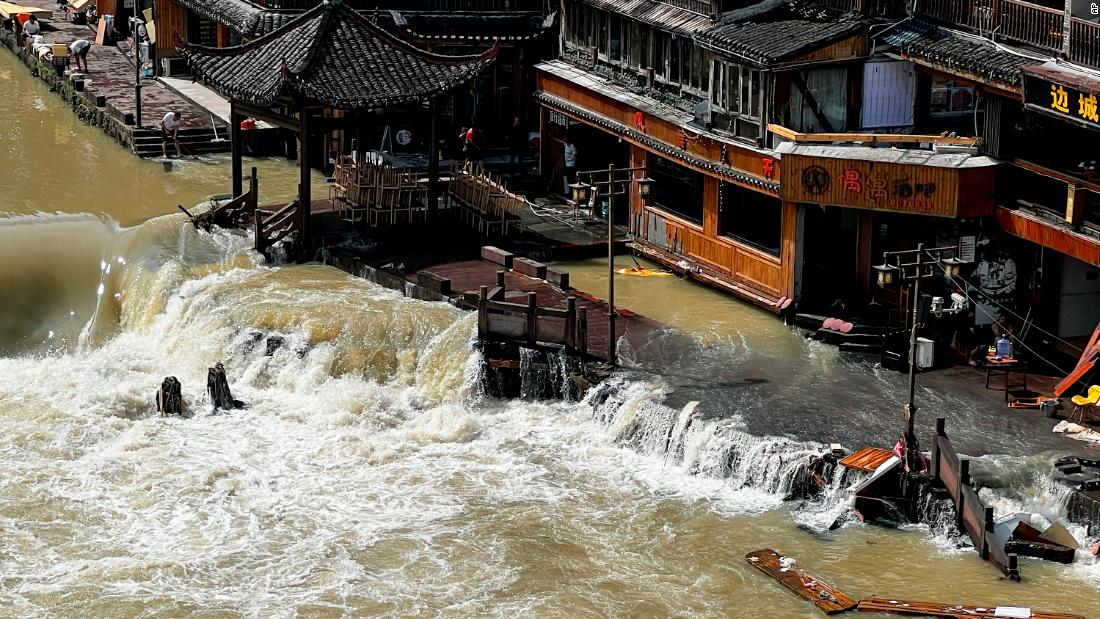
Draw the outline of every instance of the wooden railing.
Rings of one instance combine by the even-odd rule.
[[[1054,50],[1062,50],[1064,18],[1064,9],[1053,9],[1018,0],[995,0],[999,4],[998,15],[998,34],[1006,38]]]
[[[960,459],[945,432],[945,420],[939,417],[936,421],[936,435],[933,442],[931,467],[934,478],[940,481],[951,497],[955,505],[957,527],[968,535],[982,558],[994,564],[1007,578],[1019,581],[1020,577],[1016,554],[1006,552],[994,533],[994,513],[992,508],[984,505],[973,488],[969,473],[969,460]]]
[[[208,231],[214,226],[225,228],[245,227],[258,208],[258,183],[257,168],[253,167],[251,171],[249,189],[240,195],[234,197],[223,203],[211,199],[211,207],[207,212],[194,216],[181,205],[177,206],[191,219],[194,226]]]
[[[587,353],[587,308],[577,308],[575,297],[567,297],[565,309],[538,307],[536,293],[528,291],[526,303],[515,303],[491,299],[489,286],[481,286],[479,290],[478,311],[478,338],[493,337],[524,341],[531,346],[539,342],[564,346],[568,351],[576,351],[583,355]]]
[[[1089,22],[1076,18],[1070,18],[1069,58],[1071,61],[1096,67],[1100,67],[1100,24]]]
[[[1064,9],[1050,8],[1020,0],[918,0],[918,12],[941,21],[970,28],[985,33],[993,33],[997,36],[1057,51],[1062,50],[1064,18]]]
[[[254,216],[255,236],[255,247],[256,251],[266,256],[269,248],[286,237],[291,233],[300,228],[301,220],[300,205],[299,200],[296,199],[272,214],[257,208]]]
[[[967,27],[987,32],[992,30],[994,22],[994,0],[918,0],[918,12],[942,21]]]

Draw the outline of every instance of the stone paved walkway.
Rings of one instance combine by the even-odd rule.
[[[89,71],[85,80],[85,88],[96,95],[106,96],[108,103],[118,110],[121,115],[131,114],[135,112],[134,81],[134,67],[125,53],[116,46],[93,46],[88,55]],[[210,122],[209,114],[162,85],[156,80],[146,80],[142,92],[143,126],[156,128],[162,115],[169,110],[182,112],[184,127],[208,127]],[[54,10],[53,18],[43,26],[42,33],[47,42],[68,44],[82,38],[93,42],[96,34],[92,26],[72,24],[64,11],[56,11],[56,3],[52,0],[21,0],[24,5]]]

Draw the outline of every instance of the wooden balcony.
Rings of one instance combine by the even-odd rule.
[[[918,12],[940,21],[984,32],[992,31],[995,0],[918,0],[917,8]]]
[[[1020,0],[918,0],[918,12],[937,20],[988,34],[993,33],[1000,38],[1057,51],[1063,50],[1063,31],[1065,16],[1064,9],[1049,8],[1033,3]]]
[[[1053,9],[1018,0],[995,0],[994,8],[999,28],[998,34],[1009,39],[1053,50],[1062,50],[1064,20],[1065,16],[1064,9]]]
[[[1069,59],[1075,62],[1100,68],[1100,25],[1075,18],[1071,18],[1070,31]]]

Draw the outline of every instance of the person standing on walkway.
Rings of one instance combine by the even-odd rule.
[[[567,137],[564,144],[565,188],[564,192],[566,196],[570,196],[570,190],[569,185],[575,181],[577,149],[571,138]]]
[[[70,55],[76,63],[77,71],[81,71],[81,61],[83,61],[83,73],[90,73],[88,68],[87,59],[88,52],[92,44],[87,39],[78,39],[69,45]]]
[[[23,26],[24,35],[32,37],[41,33],[41,25],[34,14],[30,14]]]
[[[181,157],[180,146],[178,135],[179,123],[182,115],[178,112],[167,112],[164,116],[160,124],[162,135],[162,152],[165,158],[167,158],[167,145],[170,137],[174,143],[177,155],[177,157]]]

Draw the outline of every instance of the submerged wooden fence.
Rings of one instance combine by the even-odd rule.
[[[1016,554],[1006,552],[994,533],[994,513],[992,508],[984,505],[973,487],[969,472],[969,460],[959,458],[945,431],[945,419],[939,417],[936,421],[936,435],[933,442],[931,467],[933,476],[942,483],[954,502],[956,515],[956,526],[968,535],[982,558],[992,563],[1008,578],[1018,581],[1020,577]]]
[[[480,338],[493,337],[524,341],[528,344],[544,343],[564,346],[567,350],[578,352],[582,355],[587,353],[587,307],[577,308],[576,297],[567,297],[565,308],[538,307],[536,292],[527,292],[526,303],[515,303],[492,299],[489,286],[481,286],[479,290],[478,309],[478,333]]]

